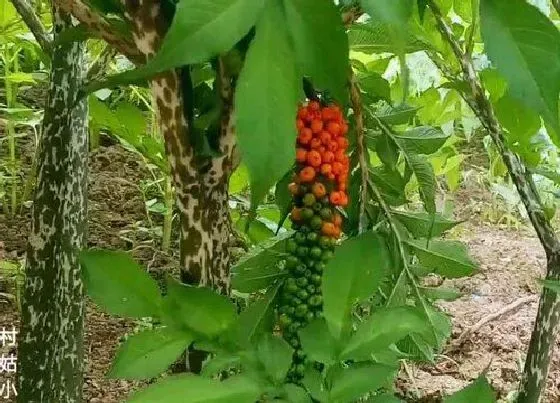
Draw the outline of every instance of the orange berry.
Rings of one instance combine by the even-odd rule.
[[[307,153],[307,163],[313,167],[319,167],[321,164],[321,156],[319,152],[315,150],[312,150]]]
[[[348,129],[349,129],[348,125],[345,121],[344,123],[343,121],[341,129],[341,133],[342,135],[346,135],[348,133]]]
[[[324,107],[322,111],[322,118],[324,121],[333,120],[336,118],[336,115],[331,107]]]
[[[324,154],[326,151],[326,147],[322,146],[321,145],[318,149],[318,151],[322,154]]]
[[[300,163],[305,163],[307,159],[307,152],[305,149],[301,148],[297,148],[296,153],[296,161]]]
[[[299,143],[304,145],[309,143],[313,137],[313,133],[312,133],[311,129],[307,128],[303,128],[300,132],[298,137],[298,141]]]
[[[335,226],[335,229],[333,235],[334,238],[340,238],[340,237],[342,233],[342,231],[340,227]]]
[[[335,178],[335,177],[334,173],[331,172],[327,174],[328,179],[330,180],[334,180]]]
[[[321,147],[321,143],[320,139],[316,138],[312,138],[310,142],[310,147],[313,149],[319,149]]]
[[[332,192],[331,193],[329,199],[332,204],[335,205],[340,205],[342,200],[342,192],[338,191],[334,191]]]
[[[348,139],[344,137],[337,137],[336,140],[339,149],[346,150],[349,144]]]
[[[297,195],[299,192],[299,185],[294,182],[293,182],[289,184],[288,187],[289,190],[292,195]]]
[[[323,122],[322,120],[314,119],[311,123],[311,129],[313,133],[318,133],[322,131],[323,127]]]
[[[322,131],[319,135],[320,141],[321,139],[322,144],[327,145],[332,141],[332,137],[330,133],[326,131]]]
[[[326,194],[326,190],[325,186],[321,183],[319,182],[315,182],[312,187],[312,191],[316,198],[318,199],[323,198]]]
[[[331,163],[334,161],[335,157],[334,153],[331,151],[325,151],[322,156],[323,162],[330,163]]]
[[[321,229],[321,232],[325,235],[329,236],[334,235],[334,234],[336,231],[335,225],[333,223],[329,222],[324,222]]]
[[[346,192],[345,191],[347,190],[347,186],[346,182],[339,182],[338,189],[340,191]]]
[[[340,124],[336,122],[329,122],[327,126],[327,130],[334,136],[338,136],[342,133],[342,129]]]
[[[343,166],[340,162],[336,161],[332,164],[332,170],[333,174],[338,175],[340,175],[343,171]]]
[[[327,145],[328,150],[332,152],[333,152],[337,151],[338,147],[337,143],[333,141]]]
[[[321,109],[320,104],[318,101],[310,101],[308,105],[309,109],[315,111],[319,111]]]
[[[300,171],[299,176],[301,181],[304,182],[312,182],[315,177],[316,173],[314,168],[309,166],[306,166]]]
[[[342,207],[346,207],[348,205],[349,201],[347,194],[345,192],[341,192],[341,199],[340,204]]]
[[[302,218],[301,213],[301,209],[296,207],[294,207],[291,212],[291,220],[297,222],[297,221],[301,221]]]
[[[345,155],[344,150],[340,149],[339,149],[334,153],[335,159],[335,161],[341,162],[342,163],[345,159]]]
[[[331,173],[332,169],[332,165],[327,163],[323,164],[322,163],[321,169],[321,173],[324,175],[329,175]]]
[[[297,119],[296,124],[297,129],[300,130],[304,128],[305,126],[305,125],[302,119]]]
[[[305,121],[306,118],[308,114],[308,112],[307,108],[303,107],[300,107],[297,114],[298,118]]]

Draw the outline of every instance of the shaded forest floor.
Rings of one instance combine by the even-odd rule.
[[[525,296],[538,295],[539,291],[536,279],[544,274],[544,254],[536,238],[528,229],[513,230],[486,223],[482,220],[481,207],[488,204],[487,194],[479,189],[467,188],[455,193],[456,219],[469,220],[453,231],[450,236],[467,242],[472,254],[481,266],[478,274],[470,278],[444,282],[459,289],[464,295],[456,301],[440,303],[441,307],[451,316],[453,323],[453,339],[447,349],[437,359],[436,365],[414,366],[402,373],[398,386],[402,394],[411,401],[438,402],[441,395],[452,392],[464,386],[488,367],[488,376],[502,400],[516,388],[537,307],[536,298],[486,325],[470,336],[460,348],[453,348],[454,343],[461,333],[484,317]],[[161,254],[153,235],[153,229],[146,218],[145,201],[138,183],[151,177],[143,164],[136,156],[115,145],[99,149],[91,155],[89,230],[89,246],[132,250],[136,259],[153,271],[163,272],[176,269],[176,256]],[[86,339],[86,370],[85,401],[93,403],[109,403],[123,401],[129,393],[141,385],[136,382],[108,380],[104,377],[119,341],[126,333],[134,330],[135,323],[106,316],[88,304]],[[29,209],[21,217],[12,220],[0,214],[0,261],[20,262],[24,255],[25,242],[29,227]],[[558,342],[548,381],[545,402],[560,402],[560,350]],[[15,305],[0,297],[0,328],[18,326],[18,313]],[[9,347],[4,347],[0,354],[10,354]],[[2,373],[0,383],[6,379]]]

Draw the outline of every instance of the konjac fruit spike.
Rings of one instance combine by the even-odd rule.
[[[349,159],[346,153],[349,143],[346,137],[348,126],[340,108],[335,105],[322,105],[315,100],[299,108],[296,120],[298,134],[296,142],[296,165],[293,180],[288,187],[293,199],[293,207],[290,215],[295,231],[294,235],[287,243],[287,252],[290,256],[286,261],[286,269],[290,272],[282,288],[280,302],[278,309],[278,323],[284,337],[295,350],[293,357],[293,363],[288,375],[288,381],[297,383],[301,381],[305,367],[306,357],[301,347],[297,332],[311,321],[322,316],[322,295],[321,291],[322,277],[326,262],[332,257],[335,245],[342,232],[342,216],[336,209],[348,205],[348,196],[346,192],[349,168]]]

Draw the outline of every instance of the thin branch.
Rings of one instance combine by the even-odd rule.
[[[92,8],[82,0],[53,0],[60,9],[73,16],[90,30],[96,36],[101,38],[111,45],[130,60],[136,64],[140,64],[145,63],[146,59],[134,42],[132,37],[124,37],[117,34],[119,30],[115,29],[107,19],[101,14]]]
[[[342,14],[342,19],[343,23],[347,28],[351,25],[364,14],[363,10],[358,6],[353,6]]]
[[[500,124],[495,116],[493,107],[486,96],[484,88],[476,73],[472,60],[469,55],[464,54],[459,44],[455,39],[451,29],[444,20],[441,11],[433,0],[428,0],[428,4],[437,22],[437,27],[444,39],[448,42],[461,66],[462,73],[464,80],[470,87],[470,94],[463,94],[464,99],[475,113],[492,138],[510,173],[512,180],[516,186],[528,213],[531,222],[537,234],[547,253],[560,253],[560,244],[544,212],[539,195],[531,175],[518,156],[507,148],[505,139]]]
[[[39,44],[45,53],[51,55],[52,45],[52,40],[46,29],[31,4],[29,4],[27,0],[11,0],[12,4]]]
[[[357,137],[357,149],[359,164],[361,172],[361,193],[359,199],[359,207],[358,232],[361,233],[364,231],[364,226],[366,222],[366,206],[368,194],[368,189],[367,185],[368,179],[367,148],[365,142],[365,134],[361,93],[360,89],[356,80],[355,74],[351,70],[350,83],[350,96],[354,119]]]

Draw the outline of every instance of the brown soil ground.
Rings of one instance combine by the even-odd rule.
[[[466,329],[482,318],[525,296],[539,294],[536,279],[544,273],[544,255],[536,238],[526,228],[518,231],[485,224],[481,217],[481,207],[488,204],[487,195],[478,189],[470,189],[457,192],[455,202],[469,201],[456,207],[457,218],[470,220],[450,234],[469,245],[472,254],[480,264],[480,272],[474,277],[446,282],[462,291],[465,295],[456,301],[441,303],[441,307],[452,317],[454,340]],[[453,350],[453,340],[437,361],[435,366],[414,366],[401,376],[399,387],[411,401],[439,402],[442,395],[459,389],[475,378],[487,367],[490,380],[502,400],[516,387],[538,304],[532,301],[489,323],[470,336],[462,347]],[[118,146],[108,146],[91,155],[90,205],[90,246],[95,246],[133,250],[135,258],[154,271],[176,270],[176,257],[161,254],[149,230],[142,193],[137,184],[150,176],[137,157]],[[132,382],[108,380],[104,377],[121,337],[134,329],[135,324],[105,315],[90,305],[87,312],[85,401],[103,403],[121,402],[140,384]],[[13,221],[0,215],[0,259],[16,262],[22,258],[29,221],[28,214]],[[550,403],[560,402],[560,350],[557,343],[548,381],[545,402]],[[16,307],[0,297],[0,327],[18,325],[18,315]],[[9,353],[5,347],[0,353]]]

